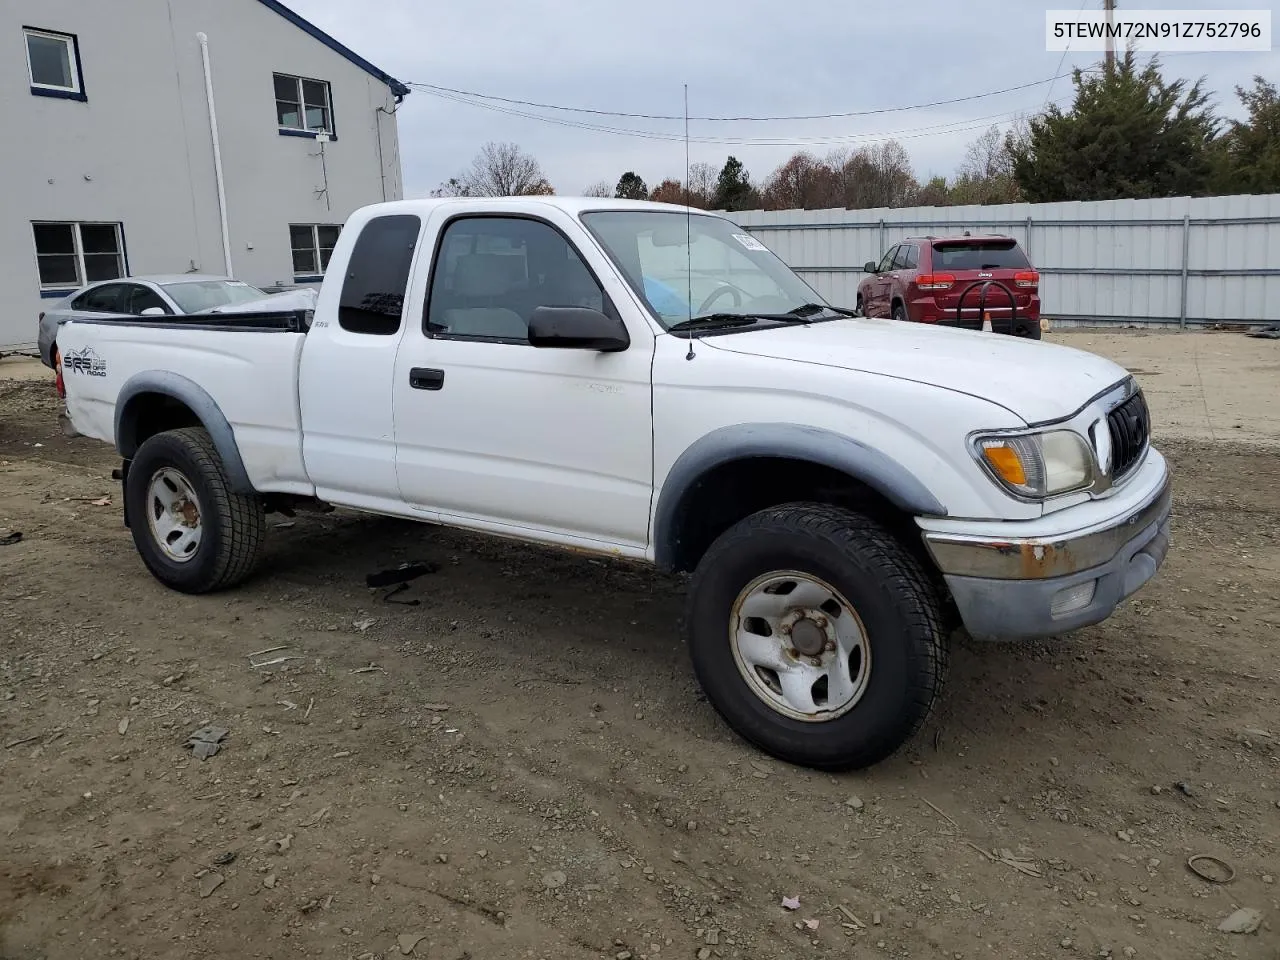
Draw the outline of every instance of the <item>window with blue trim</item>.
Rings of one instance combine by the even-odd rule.
[[[276,73],[273,76],[278,126],[281,131],[313,134],[322,132],[334,134],[330,84],[324,81]]]
[[[74,35],[30,27],[23,27],[29,77],[32,94],[77,99],[84,99],[83,85],[80,70],[77,40]]]

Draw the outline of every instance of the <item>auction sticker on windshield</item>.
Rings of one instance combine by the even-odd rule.
[[[745,249],[756,251],[766,251],[767,249],[762,243],[750,235],[740,234],[732,234],[733,238],[739,242]]]

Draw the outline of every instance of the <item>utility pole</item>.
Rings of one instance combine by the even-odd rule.
[[[1106,17],[1107,33],[1105,39],[1105,71],[1108,78],[1113,73],[1115,62],[1115,44],[1112,32],[1114,21],[1115,0],[1104,0],[1104,6]]]

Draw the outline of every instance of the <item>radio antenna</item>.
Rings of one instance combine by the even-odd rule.
[[[684,188],[686,212],[687,241],[686,246],[687,261],[686,266],[688,319],[692,319],[693,308],[692,301],[691,242],[690,175],[690,150],[689,127],[688,86],[687,82],[683,85],[684,95],[684,131],[685,153],[685,175]],[[689,348],[685,360],[692,360],[694,356],[694,342],[697,334],[690,329]]]

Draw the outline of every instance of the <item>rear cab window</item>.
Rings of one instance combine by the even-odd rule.
[[[932,266],[935,271],[956,271],[994,269],[1027,269],[1031,266],[1027,257],[1014,239],[971,240],[958,240],[936,241],[932,244]]]
[[[357,238],[347,263],[338,312],[338,323],[343,330],[365,335],[392,336],[399,332],[413,258],[421,226],[421,219],[415,214],[377,216],[366,223]]]

